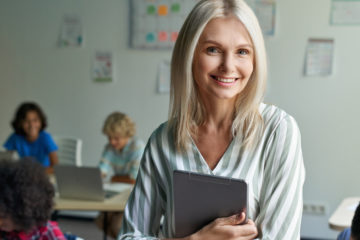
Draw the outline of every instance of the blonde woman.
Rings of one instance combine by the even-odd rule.
[[[184,170],[227,177],[243,179],[248,183],[249,201],[247,211],[236,215],[217,219],[197,232],[184,238],[189,240],[236,239],[300,239],[300,225],[302,213],[302,189],[305,175],[304,170],[299,129],[293,117],[276,107],[262,104],[267,76],[266,56],[263,37],[257,19],[252,11],[243,0],[201,0],[192,10],[181,29],[173,51],[171,70],[171,88],[169,121],[161,125],[151,136],[143,156],[136,185],[127,203],[119,239],[154,239],[174,237],[173,178],[173,170]],[[249,220],[242,225],[246,213]],[[160,220],[162,216],[164,220],[160,229]]]

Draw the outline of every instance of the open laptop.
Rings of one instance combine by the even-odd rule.
[[[98,201],[102,201],[106,198],[110,198],[119,193],[118,191],[104,190],[100,169],[97,167],[80,167],[69,165],[56,165],[54,168],[54,172],[56,180],[57,188],[60,198],[65,198],[87,200]]]
[[[0,160],[11,160],[15,161],[19,159],[19,157],[16,151],[10,151],[4,150],[0,150]]]

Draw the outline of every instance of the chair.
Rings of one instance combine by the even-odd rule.
[[[59,164],[66,164],[80,166],[82,165],[81,157],[82,149],[82,140],[78,138],[70,137],[66,137],[54,136],[54,140],[58,147],[58,151],[57,152],[59,160]]]

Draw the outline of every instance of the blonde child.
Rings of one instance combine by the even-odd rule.
[[[144,143],[139,138],[135,137],[135,124],[125,113],[115,112],[108,116],[103,125],[103,132],[108,138],[108,142],[105,146],[102,155],[99,166],[102,172],[102,174],[108,178],[112,177],[113,181],[119,181],[123,182],[134,183],[138,172],[139,164],[144,148]]]
[[[139,138],[135,137],[135,124],[126,114],[119,112],[114,112],[108,116],[103,125],[103,132],[108,138],[108,142],[105,146],[99,166],[104,177],[108,179],[111,178],[111,181],[116,182],[135,183],[138,171],[140,160],[142,156],[144,148],[144,143]],[[109,224],[107,234],[112,237],[116,238],[121,227],[122,216],[123,212],[113,212],[106,215]],[[103,222],[104,214],[100,214],[96,221],[99,228],[103,229]]]

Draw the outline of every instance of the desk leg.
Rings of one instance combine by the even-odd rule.
[[[103,227],[104,234],[103,239],[103,240],[107,240],[108,223],[107,218],[108,212],[106,211],[104,211]]]

